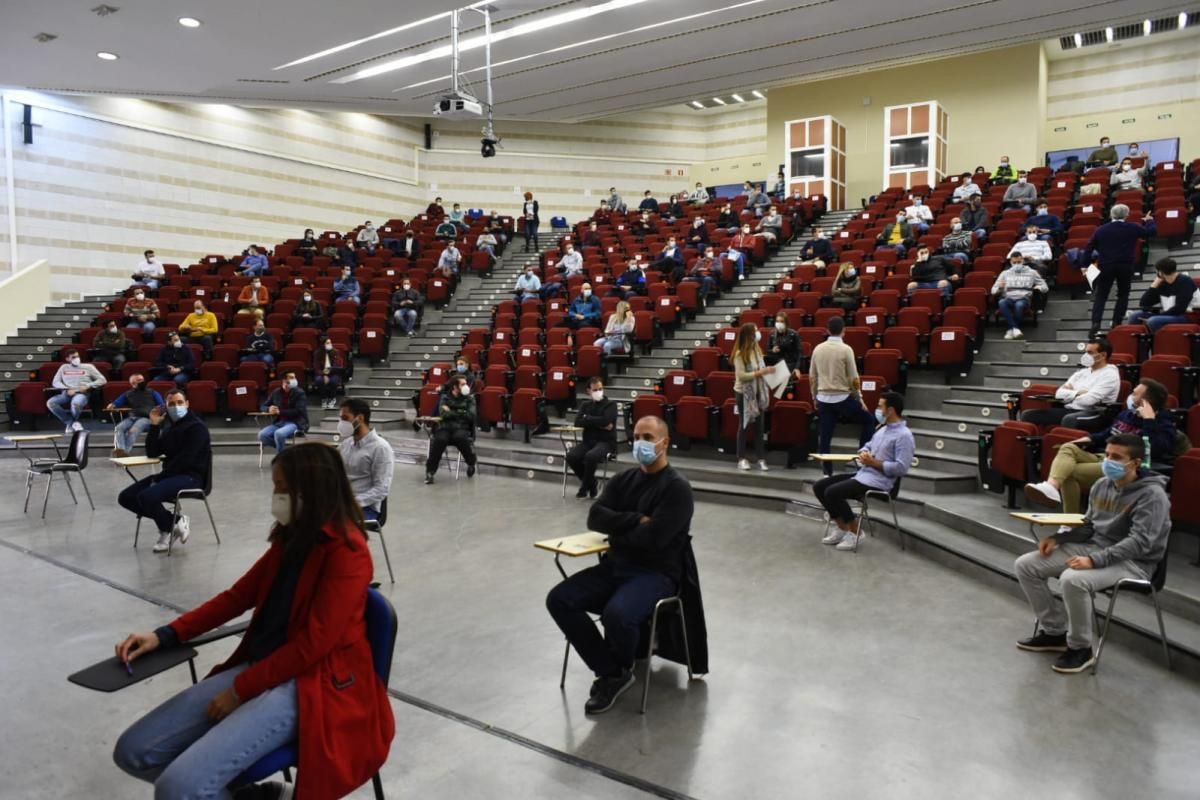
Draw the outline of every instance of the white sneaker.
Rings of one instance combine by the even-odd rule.
[[[64,430],[64,435],[70,436],[74,431],[73,424],[67,424]]]
[[[747,471],[751,469],[749,461],[745,459],[738,460],[737,468],[740,470]]]
[[[769,470],[768,463],[764,460],[760,460],[756,463],[759,469],[764,472]]]
[[[822,538],[821,543],[827,545],[836,545],[846,536],[846,532],[836,526],[836,525],[831,528],[830,533]]]
[[[1066,525],[1062,525],[1057,529],[1056,534],[1060,535],[1070,533],[1075,529],[1073,527]]]
[[[1018,328],[1014,328],[1012,331],[1012,339],[1019,339],[1023,338],[1023,332]]]
[[[741,281],[745,279],[745,275],[743,274],[739,274],[738,276],[738,280]]]
[[[190,534],[190,520],[186,515],[182,515],[178,520],[171,534],[172,537],[178,539],[179,544],[185,544]]]
[[[165,533],[160,533],[156,542],[152,549],[152,552],[157,553],[167,552],[169,547],[169,543],[172,533],[163,532]]]
[[[1030,483],[1025,486],[1024,493],[1029,500],[1040,505],[1054,507],[1061,504],[1061,494],[1054,486],[1047,481],[1036,483]]]
[[[84,430],[84,426],[78,421],[73,421],[69,429],[73,432],[76,432]]]
[[[852,551],[856,549],[858,543],[859,535],[853,532],[847,532],[846,534],[837,545],[836,549],[840,551]]]
[[[1013,330],[1010,329],[1005,332],[1003,339],[1007,340],[1011,340],[1013,337]]]

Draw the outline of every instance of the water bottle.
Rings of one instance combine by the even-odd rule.
[[[1149,436],[1143,436],[1142,439],[1144,447],[1144,455],[1141,466],[1144,468],[1149,469],[1151,465],[1151,444]]]

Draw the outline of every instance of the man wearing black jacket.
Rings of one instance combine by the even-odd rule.
[[[596,469],[616,448],[617,403],[605,396],[602,378],[595,376],[590,379],[588,386],[590,399],[581,405],[575,419],[575,426],[583,428],[582,439],[565,454],[566,462],[581,482],[576,498],[596,497],[597,492]]]
[[[550,591],[546,602],[549,613],[596,677],[584,712],[591,714],[606,712],[634,682],[633,668],[642,626],[650,617],[658,600],[674,595],[685,576],[685,560],[690,550],[690,524],[694,507],[690,483],[668,464],[669,440],[667,424],[659,417],[643,416],[634,428],[634,456],[641,466],[612,477],[588,514],[588,528],[608,535],[610,549],[599,565],[577,572]],[[587,613],[600,613],[604,631],[602,638]]]
[[[283,375],[280,387],[271,392],[262,410],[275,415],[272,422],[259,431],[258,438],[263,447],[273,447],[280,452],[286,445],[287,441],[299,433],[307,432],[309,425],[306,395],[300,386],[295,372],[289,371]]]
[[[189,347],[185,345],[177,332],[173,331],[168,334],[166,346],[160,351],[151,375],[152,379],[165,380],[172,380],[178,387],[183,388],[192,376],[196,368],[195,358]]]
[[[476,470],[476,458],[472,445],[472,434],[476,412],[476,402],[463,375],[453,375],[448,382],[450,393],[442,395],[439,401],[439,415],[441,420],[431,439],[426,466],[425,484],[432,484],[446,448],[452,445],[457,448],[468,465],[467,478],[473,477]]]
[[[1135,324],[1145,321],[1152,335],[1167,324],[1183,324],[1188,322],[1187,311],[1196,293],[1196,286],[1190,275],[1178,272],[1175,260],[1168,257],[1159,260],[1155,265],[1156,277],[1144,293],[1139,303],[1140,309],[1130,313],[1125,324]]]
[[[831,244],[825,237],[820,227],[814,227],[813,234],[814,238],[806,242],[802,248],[800,256],[802,261],[806,262],[818,260],[828,264],[836,260],[836,255]]]
[[[181,544],[186,543],[189,533],[189,520],[183,515],[172,528],[173,514],[163,504],[172,503],[180,490],[203,488],[211,462],[211,439],[206,425],[190,412],[187,396],[183,389],[176,388],[167,393],[166,408],[156,407],[150,411],[151,426],[146,437],[146,456],[162,458],[161,470],[129,486],[119,494],[118,504],[141,517],[151,517],[160,532],[152,552],[166,552],[173,536]],[[164,426],[164,421],[169,415],[171,423]]]

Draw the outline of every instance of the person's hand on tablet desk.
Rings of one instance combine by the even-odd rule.
[[[115,655],[125,664],[129,664],[134,660],[155,650],[161,645],[157,634],[151,633],[131,633],[121,642],[115,646]]]

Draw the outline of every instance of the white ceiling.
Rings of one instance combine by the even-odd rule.
[[[493,46],[493,63],[522,59],[496,68],[494,86],[497,117],[571,121],[668,106],[803,80],[981,49],[1003,47],[1191,9],[1168,0],[866,0],[648,0],[542,31],[512,37]],[[426,0],[240,0],[106,0],[120,10],[103,18],[89,11],[101,0],[0,0],[0,86],[58,92],[101,93],[172,100],[356,111],[428,117],[437,96],[449,87],[449,58],[443,57],[366,79],[335,83],[356,71],[449,44],[449,22],[445,17],[296,66],[275,68],[317,52],[448,11],[454,5]],[[602,6],[602,0],[495,0],[494,33],[563,13]],[[480,34],[481,14],[464,11],[464,37]],[[463,54],[463,71],[483,66],[482,49]],[[474,93],[483,98],[482,71],[468,74]],[[202,27],[188,30],[176,22],[182,15],[202,19]],[[97,51],[118,53],[117,62],[99,61]],[[43,45],[33,38],[43,32],[59,37]]]

